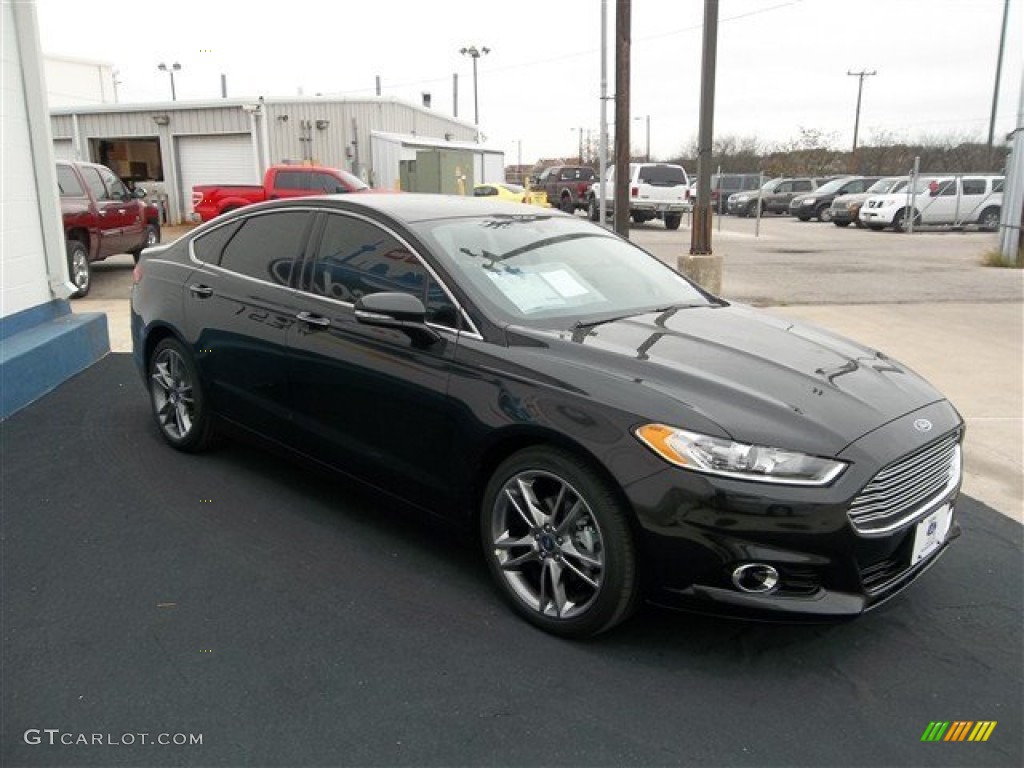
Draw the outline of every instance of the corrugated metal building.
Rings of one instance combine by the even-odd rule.
[[[453,150],[474,155],[472,175],[467,174],[467,194],[471,193],[473,183],[503,180],[503,154],[475,142],[478,127],[416,105],[385,97],[354,99],[226,99],[208,102],[173,102],[135,105],[119,104],[61,108],[50,110],[55,157],[105,163],[124,179],[141,184],[164,203],[167,221],[181,223],[191,211],[191,187],[197,184],[219,183],[259,184],[267,166],[278,163],[311,164],[342,168],[357,174],[373,186],[395,188],[401,176],[397,162],[415,155],[415,148],[429,146],[440,152],[450,143]],[[373,151],[375,141],[388,142],[387,150]],[[409,146],[405,152],[393,151],[395,140]]]

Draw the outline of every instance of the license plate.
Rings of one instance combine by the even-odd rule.
[[[926,558],[941,546],[946,539],[951,523],[953,511],[951,505],[947,504],[934,511],[916,525],[911,561],[911,566]]]

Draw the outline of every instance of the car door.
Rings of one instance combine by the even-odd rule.
[[[959,202],[960,188],[959,179],[955,177],[936,178],[929,183],[927,193],[919,199],[919,204],[923,198],[924,204],[920,207],[921,223],[938,225],[953,223],[956,219]]]
[[[431,508],[447,496],[453,419],[447,391],[457,338],[455,304],[418,255],[394,232],[357,214],[325,211],[316,251],[303,270],[297,322],[289,328],[291,394],[297,446],[303,451],[353,475]],[[424,301],[431,324],[440,330],[441,340],[431,344],[415,341],[402,330],[365,325],[356,320],[353,304],[359,297],[381,291],[411,293]]]
[[[113,172],[104,167],[99,167],[98,171],[108,191],[108,196],[111,203],[120,203],[116,208],[121,240],[119,244],[121,252],[127,252],[143,244],[145,237],[144,205]]]
[[[112,189],[117,190],[116,184],[108,186],[106,179],[115,178],[108,170],[104,175],[99,167],[84,165],[79,168],[95,202],[97,213],[97,227],[99,234],[99,243],[96,255],[100,259],[113,254],[125,252],[129,246],[125,232],[129,225],[131,214],[123,197],[114,197]],[[123,189],[123,184],[117,181]]]
[[[763,208],[773,211],[781,212],[788,211],[788,206],[789,202],[793,196],[793,181],[782,181],[771,192],[764,195],[763,200]]]
[[[235,219],[194,239],[193,256],[202,263],[186,282],[183,296],[187,331],[197,365],[207,387],[215,411],[227,419],[273,439],[287,441],[291,435],[287,367],[287,333],[296,322],[296,292],[293,285],[315,215],[304,208],[255,214]]]

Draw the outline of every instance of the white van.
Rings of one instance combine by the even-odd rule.
[[[958,226],[975,225],[981,230],[994,231],[998,228],[1002,203],[1004,176],[978,174],[974,175],[920,176],[912,190],[873,196],[867,199],[859,213],[860,221],[869,229],[880,230],[890,226],[896,231],[905,231],[912,209],[914,225],[947,225]]]

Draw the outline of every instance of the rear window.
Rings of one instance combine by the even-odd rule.
[[[60,197],[83,197],[85,193],[76,174],[70,166],[62,165],[57,165],[57,174]]]
[[[685,173],[679,166],[661,165],[655,166],[641,166],[638,179],[640,183],[645,183],[654,186],[668,186],[685,185],[688,183]]]

